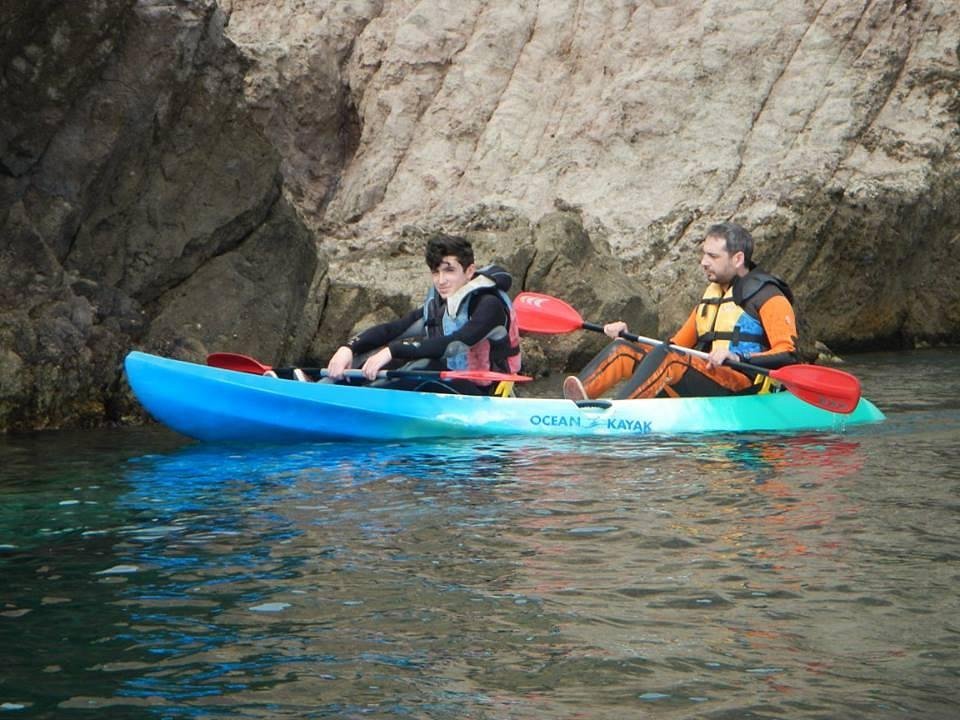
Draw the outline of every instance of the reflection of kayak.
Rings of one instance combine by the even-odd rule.
[[[236,372],[131,351],[125,362],[128,379],[137,398],[153,417],[182,434],[207,441],[395,440],[421,438],[527,435],[619,437],[644,434],[710,433],[815,430],[842,430],[845,426],[883,420],[885,416],[871,403],[863,398],[854,412],[844,416],[817,408],[785,392],[754,396],[575,402],[559,399],[473,397],[292,381]]]

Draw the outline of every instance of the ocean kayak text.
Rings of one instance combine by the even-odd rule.
[[[583,417],[576,415],[530,415],[530,423],[535,426],[552,427],[593,427],[605,425],[607,430],[644,434],[652,432],[652,421],[644,420],[635,420],[611,418],[601,420],[593,418],[587,418],[585,422]]]

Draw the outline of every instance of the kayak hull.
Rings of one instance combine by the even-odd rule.
[[[864,398],[852,414],[842,415],[822,410],[786,392],[754,396],[601,401],[579,404],[565,399],[509,398],[448,395],[318,383],[304,383],[232,371],[170,359],[134,351],[125,358],[126,376],[137,399],[155,419],[187,437],[213,442],[287,442],[349,440],[393,441],[426,438],[497,436],[598,436],[617,437],[656,434],[822,431],[841,431],[852,425],[882,421],[885,415]]]

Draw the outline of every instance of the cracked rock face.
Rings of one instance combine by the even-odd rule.
[[[512,208],[533,222],[552,211],[558,199],[581,210],[587,232],[608,243],[640,296],[657,310],[656,332],[669,333],[682,321],[703,284],[696,247],[707,224],[733,218],[756,232],[759,260],[794,284],[810,338],[847,348],[949,338],[957,329],[958,155],[960,102],[960,6],[950,0],[714,3],[688,1],[583,3],[405,1],[341,3],[325,0],[231,0],[228,33],[252,61],[245,90],[253,105],[264,108],[264,129],[285,157],[287,188],[332,255],[348,247],[371,248],[404,224],[423,224],[482,204]]]
[[[11,0],[0,11],[0,429],[93,425],[127,418],[134,410],[119,365],[133,347],[196,360],[213,350],[241,351],[272,363],[324,362],[339,342],[361,326],[395,316],[422,300],[429,280],[421,258],[423,239],[434,229],[468,234],[483,261],[501,261],[515,273],[515,288],[559,294],[593,320],[626,319],[639,334],[668,336],[682,321],[703,286],[697,245],[707,224],[733,218],[754,231],[760,263],[793,284],[807,346],[819,339],[837,350],[953,340],[960,325],[960,6],[952,0],[890,0],[883,2],[563,2],[412,0],[101,0],[96,3]],[[531,370],[579,368],[599,341],[584,333],[525,342]]]
[[[281,192],[280,159],[251,118],[241,93],[245,62],[223,35],[224,15],[214,3],[178,3],[115,0],[97,3],[7,3],[0,24],[12,37],[4,45],[5,72],[0,90],[0,238],[0,429],[19,429],[100,424],[123,419],[132,409],[120,372],[123,356],[134,346],[196,361],[212,349],[245,349],[271,356],[300,351],[309,340],[302,323],[316,322],[325,266],[316,255],[315,243]]]

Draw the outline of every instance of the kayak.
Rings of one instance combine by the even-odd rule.
[[[441,394],[322,383],[306,383],[196,364],[133,351],[125,359],[126,376],[136,397],[153,418],[185,436],[209,442],[289,442],[346,440],[398,440],[492,436],[601,436],[612,437],[698,433],[841,431],[849,426],[882,421],[885,415],[863,397],[851,414],[839,414],[820,409],[786,392],[750,396],[576,401],[546,398],[510,398]]]

